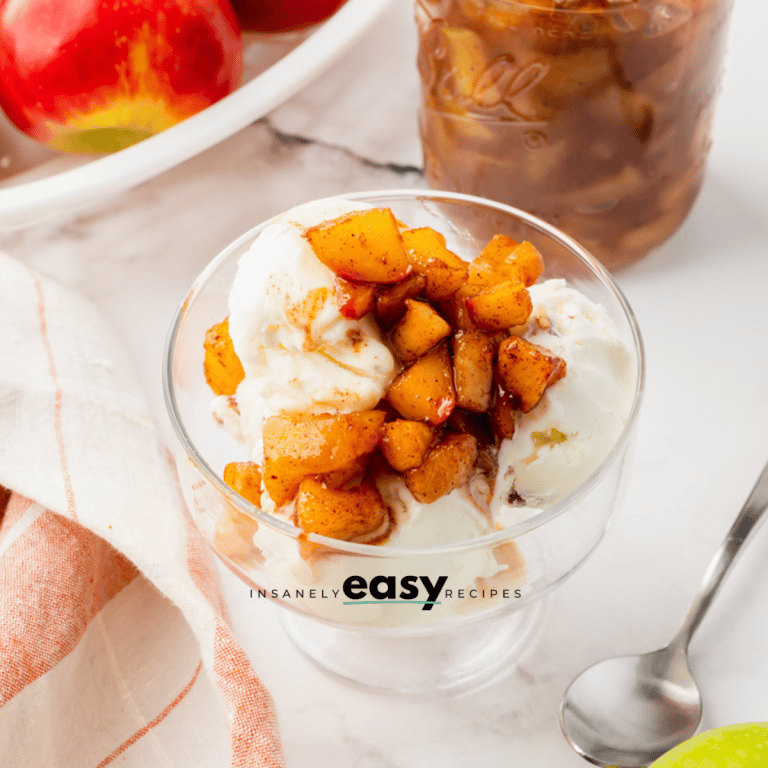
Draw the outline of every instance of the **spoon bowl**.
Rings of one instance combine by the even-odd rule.
[[[590,667],[575,679],[566,692],[561,710],[561,720],[566,737],[577,752],[595,765],[616,765],[625,768],[644,768],[678,743],[694,735],[702,716],[702,701],[696,685],[689,671],[685,654],[670,646],[652,653],[610,658]]]
[[[698,593],[679,631],[668,645],[657,651],[645,654],[610,658],[588,668],[573,681],[564,694],[560,711],[560,722],[564,735],[575,751],[594,765],[618,768],[644,768],[679,743],[695,734],[702,716],[702,700],[688,667],[687,652],[689,643],[748,536],[768,507],[768,468],[767,464],[708,568]]]

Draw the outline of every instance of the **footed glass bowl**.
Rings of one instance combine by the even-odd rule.
[[[616,507],[625,455],[634,431],[643,387],[644,367],[641,337],[630,307],[606,270],[575,242],[546,223],[506,205],[466,195],[416,190],[352,193],[344,198],[389,208],[410,227],[431,226],[448,237],[448,248],[470,261],[497,232],[534,243],[545,257],[544,278],[561,277],[607,311],[631,352],[634,365],[632,403],[626,425],[600,467],[565,498],[543,510],[533,510],[513,526],[476,539],[416,548],[353,543],[309,534],[257,508],[229,488],[221,478],[226,462],[248,460],[245,450],[215,420],[211,412],[212,395],[203,373],[205,331],[228,316],[227,298],[240,257],[270,222],[259,224],[222,251],[198,277],[175,316],[167,342],[164,381],[168,410],[178,438],[176,457],[184,495],[194,521],[219,558],[259,596],[279,604],[284,627],[300,649],[326,669],[363,685],[402,692],[440,690],[475,683],[495,673],[531,642],[542,615],[543,599],[577,568],[597,546]]]

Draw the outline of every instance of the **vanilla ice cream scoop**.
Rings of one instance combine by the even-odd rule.
[[[335,298],[335,274],[318,260],[304,235],[307,228],[367,206],[342,200],[326,200],[299,206],[279,217],[263,231],[240,261],[229,299],[229,331],[236,353],[244,368],[245,378],[237,390],[236,400],[239,417],[232,419],[232,403],[220,397],[214,405],[214,412],[225,425],[237,423],[240,438],[245,440],[256,462],[261,462],[261,435],[264,418],[279,413],[344,413],[373,408],[380,400],[397,372],[395,360],[383,342],[379,328],[370,316],[358,321],[341,316]]]
[[[492,505],[495,517],[502,526],[508,526],[542,508],[550,506],[581,485],[602,463],[620,436],[632,407],[636,369],[630,350],[603,308],[558,278],[531,286],[530,293],[533,304],[532,319],[524,338],[566,361],[567,374],[546,390],[539,404],[529,412],[518,414],[514,436],[501,442],[498,457],[498,472]]]

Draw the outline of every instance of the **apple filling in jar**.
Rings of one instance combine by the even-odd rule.
[[[720,81],[727,23],[732,0],[417,0],[422,105],[420,121],[426,175],[432,186],[496,199],[538,215],[574,237],[611,268],[635,261],[665,241],[678,229],[693,205],[702,183],[715,95]]]

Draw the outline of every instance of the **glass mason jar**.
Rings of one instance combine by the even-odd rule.
[[[715,97],[721,77],[727,24],[733,0],[416,0],[420,43],[418,60],[423,94],[420,122],[426,176],[432,187],[481,195],[527,210],[570,234],[612,269],[637,260],[669,238],[680,226],[693,205],[703,181]]]

